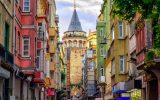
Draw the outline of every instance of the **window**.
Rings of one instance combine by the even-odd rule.
[[[113,58],[112,63],[111,74],[112,76],[115,75],[115,60]]]
[[[130,27],[130,36],[132,36],[135,32],[135,22],[133,22],[135,21],[131,22]]]
[[[101,76],[104,76],[104,68],[105,67],[101,66],[100,71]]]
[[[10,43],[9,44],[10,36],[10,26],[6,21],[5,23],[5,27],[4,34],[5,32],[4,37],[4,46],[7,51],[9,51]]]
[[[38,23],[38,31],[41,32],[42,32],[42,23]]]
[[[50,54],[50,62],[53,62],[54,58],[54,54]]]
[[[113,41],[115,37],[114,34],[114,27],[112,27],[111,32],[111,36]]]
[[[52,37],[50,40],[50,44],[53,45],[54,43],[54,39]]]
[[[103,28],[101,28],[100,31],[100,37],[103,37]]]
[[[120,21],[118,23],[118,28],[119,38],[123,38],[123,23],[124,22]]]
[[[41,66],[40,62],[41,60],[40,61],[41,57],[41,50],[37,50],[37,69],[40,69],[40,64]]]
[[[77,41],[74,41],[74,47],[77,47]]]
[[[100,48],[100,55],[103,56],[104,56],[104,51],[102,45]]]
[[[119,65],[120,73],[124,73],[124,56],[121,55],[120,58],[120,64]]]
[[[18,48],[17,46],[18,54],[20,54],[20,33],[18,31],[18,44],[17,42],[18,46],[17,44]]]
[[[29,57],[30,55],[30,38],[28,37],[23,37],[23,44],[22,48],[23,46],[22,51],[22,56],[25,57]]]
[[[30,12],[30,0],[23,0],[23,12]]]

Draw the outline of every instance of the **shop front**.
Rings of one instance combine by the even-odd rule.
[[[128,94],[129,92],[130,100],[143,100],[142,97],[142,77],[138,77],[136,80],[136,78],[128,81],[126,82],[125,83],[125,87],[127,91]]]
[[[8,90],[9,84],[10,72],[2,67],[0,65],[0,100],[3,100],[1,99],[5,97],[9,97],[9,95],[10,94],[4,91],[10,91]],[[7,94],[8,96],[6,96]],[[8,98],[8,99],[9,99],[10,98]]]
[[[122,99],[127,100],[131,100],[127,98],[129,98],[129,95],[125,95],[123,94],[128,94],[127,91],[126,87],[125,86],[125,82],[120,82],[118,83],[112,87],[113,97],[112,99],[115,100],[124,100]],[[125,99],[126,98],[128,99]]]

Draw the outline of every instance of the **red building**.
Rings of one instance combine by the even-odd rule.
[[[13,25],[14,23],[15,35],[15,64],[17,69],[16,73],[15,82],[15,88],[17,88],[17,92],[15,92],[15,97],[19,98],[20,100],[29,99],[27,100],[41,99],[45,100],[44,97],[43,84],[44,86],[44,67],[42,70],[38,70],[37,72],[37,49],[38,45],[37,44],[38,40],[37,38],[38,34],[37,27],[39,23],[38,24],[37,15],[37,0],[16,0],[15,6],[15,19]],[[43,53],[43,57],[44,59],[44,55]]]
[[[136,35],[136,43],[137,41],[136,48],[136,59],[137,69],[142,70],[144,70],[142,74],[141,73],[141,77],[143,77],[142,85],[143,93],[143,100],[159,100],[160,98],[160,72],[159,70],[160,58],[158,58],[154,56],[152,60],[148,60],[148,53],[153,47],[153,43],[154,37],[152,29],[152,26],[149,20],[142,20],[137,17],[136,24],[136,31],[135,29]]]

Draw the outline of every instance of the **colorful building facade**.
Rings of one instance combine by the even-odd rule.
[[[73,87],[71,93],[71,95],[76,95],[78,92],[79,91],[76,85],[80,84],[82,79],[82,56],[85,52],[86,48],[86,42],[87,38],[86,36],[86,32],[83,31],[78,16],[76,9],[75,7],[74,9],[71,21],[69,26],[68,31],[64,32],[64,35],[62,39],[63,40],[63,44],[65,49],[65,54],[67,54],[66,59],[67,65],[68,63],[67,68],[68,66],[67,71],[67,85],[68,83],[67,87],[70,88],[71,84]]]
[[[13,1],[9,1],[3,0],[3,1],[1,0],[0,3],[0,99],[4,100],[9,99],[10,99],[10,96],[13,95],[13,89],[10,89],[14,86],[11,85],[14,71],[14,65],[13,48],[12,39],[13,33],[12,35],[13,29],[13,24],[12,26],[13,16],[13,10],[12,12],[13,5]],[[7,88],[10,87],[12,87],[11,88]],[[10,91],[12,92],[9,92]]]

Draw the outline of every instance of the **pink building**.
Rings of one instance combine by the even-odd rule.
[[[19,98],[17,99],[22,100],[26,99],[29,100],[40,99],[45,100],[44,97],[44,92],[43,90],[44,86],[42,86],[44,83],[44,75],[43,71],[37,71],[37,47],[37,24],[38,26],[37,17],[37,0],[16,0],[15,5],[15,19],[13,25],[14,23],[15,37],[15,64],[17,69],[16,73],[15,82],[15,88],[17,88],[16,92],[14,92],[15,98]],[[34,82],[38,80],[42,80],[40,83]]]

